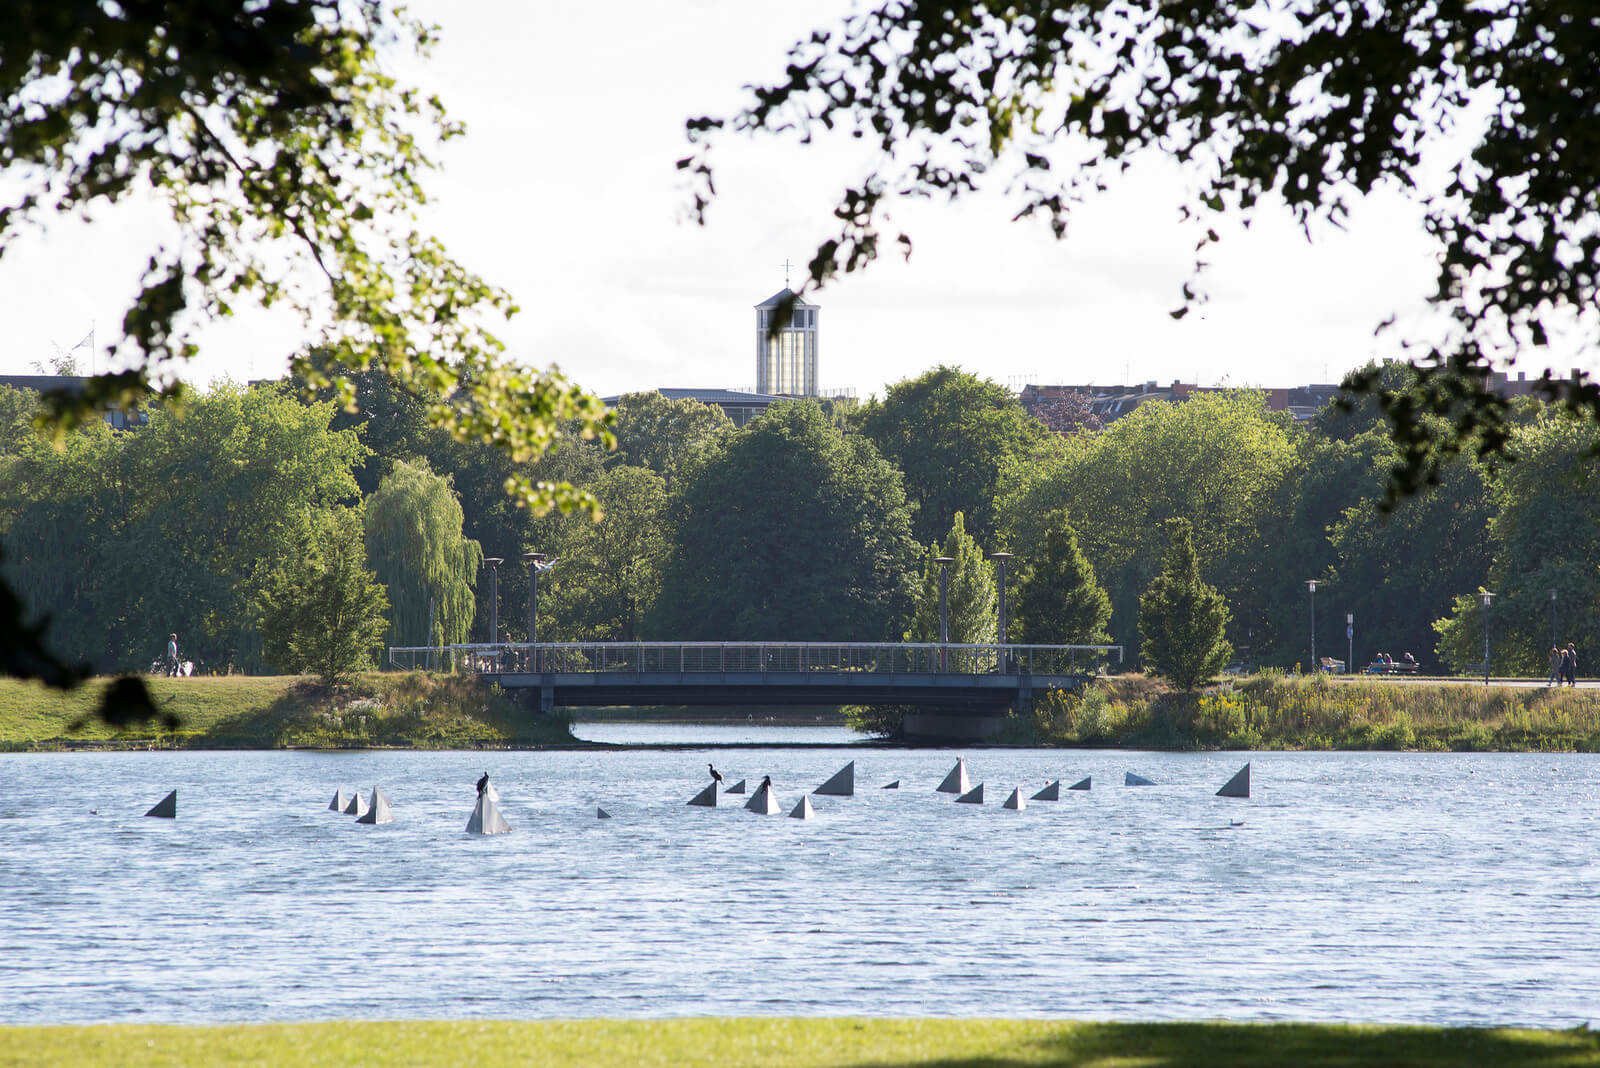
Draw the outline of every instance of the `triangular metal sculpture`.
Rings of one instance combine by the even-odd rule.
[[[341,789],[337,791],[328,807],[330,811],[343,812],[348,802]]]
[[[344,809],[342,814],[360,817],[364,816],[368,810],[368,806],[366,802],[362,800],[359,791],[352,795],[348,803]]]
[[[175,819],[177,812],[177,791],[175,789],[144,814],[148,817],[169,818]]]
[[[713,781],[686,803],[690,806],[717,807],[717,783]]]
[[[1091,781],[1092,777],[1085,777],[1084,779],[1073,785],[1068,788],[1069,790],[1080,791],[1087,791],[1091,790]]]
[[[742,794],[746,793],[746,780],[741,778],[737,783],[730,787],[726,788],[724,792],[728,794]]]
[[[884,785],[881,789],[893,789],[897,790],[900,789],[900,780],[896,780],[888,784]]]
[[[379,788],[375,786],[372,791],[370,807],[365,814],[358,817],[357,822],[370,825],[384,824],[393,822],[394,818],[389,801]]]
[[[789,814],[790,817],[804,820],[808,820],[814,818],[814,809],[810,801],[808,796],[803,795],[800,802]]]
[[[1153,781],[1130,772],[1125,772],[1125,786],[1146,786],[1157,785]]]
[[[597,807],[596,814],[597,819],[612,819],[611,815],[605,810]]]
[[[761,814],[770,815],[777,814],[781,811],[770,786],[762,785],[744,806],[748,810]]]
[[[937,788],[936,792],[964,794],[971,790],[971,784],[966,769],[964,757],[961,757]]]
[[[983,804],[984,785],[980,783],[976,787],[960,796],[956,799],[956,803],[969,804]]]
[[[1247,763],[1217,792],[1216,796],[1223,797],[1246,798],[1250,797],[1250,763]]]
[[[1058,801],[1060,797],[1061,785],[1060,780],[1056,780],[1046,786],[1031,797],[1030,800],[1043,801]]]
[[[478,796],[477,802],[466,826],[466,833],[478,835],[491,835],[509,833],[512,829],[503,817],[488,790]]]
[[[1019,811],[1025,809],[1026,803],[1022,798],[1020,791],[1020,787],[1014,789],[1003,804],[1003,809],[1017,810]]]
[[[852,760],[812,793],[819,795],[838,796],[854,796],[854,776],[855,762]]]

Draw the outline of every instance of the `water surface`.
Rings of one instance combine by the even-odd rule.
[[[1229,754],[982,750],[967,755],[988,803],[959,806],[933,789],[954,761],[955,750],[776,748],[769,749],[456,753],[159,753],[0,755],[0,1023],[821,1014],[1349,1021],[1575,1026],[1598,1017],[1600,966],[1592,950],[1600,882],[1600,758],[1585,755]],[[716,810],[686,807],[713,761],[732,780],[772,774],[784,812],[853,756],[858,796],[814,799],[816,820],[754,816],[729,797]],[[392,799],[396,822],[374,828],[325,810],[332,793],[377,785]],[[514,834],[480,839],[463,833],[481,772],[490,771]],[[1094,789],[1014,812],[999,807],[1010,789],[1090,776]],[[1255,796],[1240,802],[1212,794],[1247,758],[1253,761]],[[173,787],[180,791],[177,821],[140,816]],[[1160,785],[1123,787],[1130,769]]]

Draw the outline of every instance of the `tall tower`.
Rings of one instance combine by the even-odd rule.
[[[781,302],[794,296],[788,286],[756,307],[757,393],[793,396],[816,396],[818,392],[817,378],[818,306],[795,298],[789,323],[770,338],[769,329]]]

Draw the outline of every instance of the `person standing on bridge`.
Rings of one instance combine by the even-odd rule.
[[[1575,688],[1578,657],[1574,643],[1568,641],[1564,655],[1566,678],[1569,686]]]
[[[1562,650],[1553,645],[1549,653],[1549,677],[1547,683],[1547,689],[1563,681],[1564,659]]]

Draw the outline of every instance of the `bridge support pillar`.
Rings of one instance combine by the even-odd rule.
[[[553,713],[555,705],[554,696],[554,685],[550,682],[545,682],[540,685],[539,692],[539,703],[538,707],[541,714],[548,715]]]
[[[1020,715],[1030,714],[1033,709],[1033,694],[1030,678],[1026,675],[1021,675],[1018,682],[1018,686],[1011,703],[1011,710]]]

